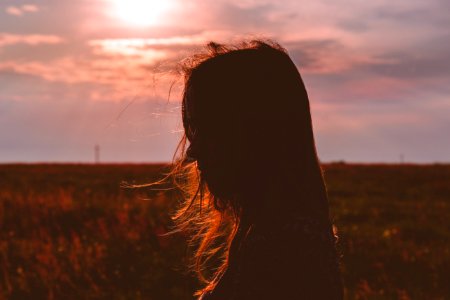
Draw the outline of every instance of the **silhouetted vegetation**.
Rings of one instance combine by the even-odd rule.
[[[0,299],[191,299],[197,283],[192,275],[186,272],[186,243],[182,235],[160,236],[171,227],[170,213],[176,206],[177,197],[175,191],[152,191],[148,189],[126,189],[119,187],[122,181],[141,183],[152,182],[160,178],[165,166],[159,165],[47,165],[1,165],[0,171]],[[369,165],[331,164],[324,166],[330,201],[332,217],[340,233],[339,250],[342,255],[342,267],[347,299],[448,299],[450,295],[450,217],[450,165]]]

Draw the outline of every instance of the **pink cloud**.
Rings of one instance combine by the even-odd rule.
[[[30,75],[38,77],[46,81],[50,82],[67,84],[71,86],[75,86],[79,84],[89,84],[85,87],[80,87],[81,91],[87,89],[87,93],[91,100],[104,100],[113,101],[126,99],[130,99],[136,96],[147,99],[156,97],[157,96],[167,98],[170,83],[174,76],[170,74],[153,76],[152,71],[144,68],[141,61],[131,58],[117,56],[111,55],[112,56],[99,57],[92,59],[85,57],[73,58],[75,57],[66,57],[54,60],[50,63],[45,63],[37,61],[20,62],[16,61],[8,61],[0,62],[0,71],[7,71],[19,74]]]
[[[28,4],[23,4],[25,5],[17,6],[8,6],[5,10],[6,13],[15,16],[22,16],[28,13],[34,13],[39,11],[39,9],[36,5]]]
[[[11,6],[7,7],[5,11],[9,14],[15,16],[22,16],[23,14],[22,10],[19,8],[14,6]]]
[[[88,45],[94,48],[100,48],[106,52],[122,52],[123,48],[127,51],[129,49],[149,49],[150,47],[159,48],[165,47],[167,48],[171,47],[192,46],[204,45],[206,43],[212,40],[223,42],[235,40],[238,40],[246,35],[240,35],[230,31],[220,30],[215,31],[204,31],[199,34],[191,35],[175,36],[160,38],[138,38],[116,39],[102,39],[92,40],[88,42]]]
[[[39,11],[39,9],[36,5],[26,4],[24,5],[22,5],[22,10],[28,12],[35,12]]]
[[[6,70],[21,74],[33,75],[41,78],[45,80],[54,82],[77,83],[90,82],[108,84],[118,81],[111,76],[107,76],[104,71],[106,70],[99,65],[98,62],[92,62],[80,60],[77,60],[71,57],[65,57],[65,58],[54,60],[51,64],[34,61],[26,62],[6,61],[0,63],[0,70]],[[117,61],[108,63],[120,69],[125,65]]]
[[[54,35],[41,35],[37,34],[21,35],[5,33],[0,33],[0,47],[9,45],[20,44],[36,45],[41,44],[58,44],[64,42],[64,39],[58,36]]]

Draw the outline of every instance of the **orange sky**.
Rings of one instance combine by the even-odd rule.
[[[0,162],[15,161],[92,161],[96,142],[101,145],[101,159],[105,161],[167,161],[171,159],[176,143],[180,136],[179,95],[182,84],[175,71],[177,63],[209,41],[230,42],[244,38],[265,37],[274,39],[286,47],[304,78],[310,96],[315,132],[319,154],[323,161],[340,160],[374,162],[396,162],[402,154],[405,160],[419,162],[450,161],[450,139],[446,137],[450,128],[450,43],[450,2],[443,0],[366,1],[350,0],[341,1],[251,0],[182,1],[178,0],[154,1],[127,0],[33,1],[5,0],[0,3]],[[167,102],[169,85],[175,82],[175,92]]]

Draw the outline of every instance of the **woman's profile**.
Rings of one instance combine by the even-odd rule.
[[[195,55],[184,62],[185,83],[182,101],[182,117],[185,134],[178,149],[179,159],[173,170],[175,181],[186,192],[183,203],[175,217],[178,228],[189,231],[194,247],[194,265],[205,286],[197,292],[198,299],[342,299],[343,295],[335,246],[335,238],[329,216],[327,195],[314,141],[308,96],[300,74],[284,48],[272,41],[251,41],[232,47],[209,42],[206,53]]]

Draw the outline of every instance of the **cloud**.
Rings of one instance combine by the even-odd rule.
[[[25,5],[17,6],[8,6],[5,10],[6,13],[10,15],[16,16],[20,16],[19,17],[29,13],[35,13],[39,11],[39,9],[36,5],[28,4],[23,4]]]
[[[271,14],[276,8],[271,4],[255,4],[247,6],[240,6],[225,2],[220,6],[216,16],[218,20],[214,23],[220,22],[224,25],[230,26],[234,28],[239,27],[237,28],[257,29],[268,26],[269,24],[274,22],[271,18]]]
[[[137,49],[141,48],[145,48],[149,46],[156,46],[187,45],[191,45],[195,43],[198,38],[188,37],[170,37],[166,38],[140,38],[118,39],[111,39],[91,40],[88,45],[95,46],[99,46],[107,50],[117,50],[134,48]]]
[[[58,4],[44,7],[27,4],[2,5],[0,10],[5,11],[0,23],[4,33],[0,33],[0,101],[2,117],[10,116],[11,121],[3,126],[2,137],[10,135],[11,140],[49,135],[50,139],[17,146],[10,154],[12,158],[21,149],[32,149],[33,144],[41,146],[52,145],[61,136],[67,139],[60,142],[80,150],[80,145],[71,144],[70,137],[81,141],[86,133],[106,115],[114,117],[134,97],[154,103],[159,99],[167,100],[169,87],[177,74],[170,73],[181,59],[201,49],[208,41],[231,42],[244,38],[261,37],[273,38],[286,48],[300,70],[308,91],[321,150],[326,159],[340,159],[383,160],[402,151],[408,157],[414,157],[402,148],[415,147],[418,160],[448,159],[448,154],[432,154],[432,147],[448,150],[449,144],[441,146],[442,138],[429,138],[439,134],[444,137],[450,125],[448,118],[450,106],[448,102],[450,73],[447,63],[450,59],[449,4],[448,0],[373,1],[347,0],[344,10],[341,3],[325,0],[313,1],[306,5],[297,0],[255,0],[179,1],[174,10],[166,13],[164,22],[150,27],[133,28],[109,15],[105,0],[79,1],[60,0]],[[155,131],[142,125],[145,133],[120,133],[121,129],[113,134],[128,140],[153,135]],[[118,141],[111,149],[111,158],[126,160],[127,146]],[[73,129],[53,126],[71,118],[75,120]],[[83,117],[90,120],[81,130],[74,125]],[[169,152],[166,148],[148,159],[163,157]],[[86,144],[90,153],[96,138],[92,137]],[[125,122],[139,122],[141,115],[131,117]],[[50,146],[41,154],[52,159]],[[139,104],[131,107],[139,113],[145,109]],[[92,108],[92,113],[86,113],[79,107]],[[7,102],[14,110],[4,112]],[[21,157],[36,155],[34,150],[25,154]],[[147,116],[142,116],[142,124],[147,124]],[[157,133],[172,129],[172,125]],[[178,99],[175,92],[170,99]],[[154,122],[148,122],[148,126],[156,126]],[[30,115],[20,115],[27,110]],[[51,112],[56,105],[59,110]],[[35,123],[26,125],[35,118]]]
[[[177,79],[177,64],[195,48],[218,36],[229,37],[233,34],[225,31],[209,32],[207,31],[197,35],[175,36],[163,38],[98,39],[86,41],[84,54],[76,56],[68,54],[43,61],[36,59],[16,59],[12,57],[7,60],[0,61],[0,70],[19,74],[36,76],[50,82],[57,82],[74,84],[81,83],[89,83],[114,86],[115,93],[111,98],[119,98],[123,96],[122,90],[142,89],[149,85],[153,86],[156,80],[163,90],[163,94],[167,93],[167,86]],[[0,38],[0,45],[10,45],[18,43],[36,44],[46,42],[56,43],[62,40],[56,36],[23,36],[2,34]]]
[[[58,36],[54,35],[48,35],[32,34],[22,35],[6,33],[0,33],[0,47],[18,44],[36,45],[43,44],[59,44],[64,42],[64,39]]]
[[[35,12],[39,11],[39,9],[36,5],[26,4],[24,5],[22,5],[22,10],[28,12]]]
[[[49,64],[36,61],[23,62],[11,61],[0,62],[0,70],[14,72],[20,74],[34,75],[48,81],[55,82],[76,83],[89,82],[103,84],[109,84],[116,83],[121,78],[120,73],[124,76],[128,74],[127,70],[134,69],[134,66],[125,60],[107,61],[109,60],[97,60],[93,61],[69,57],[65,57],[54,60]],[[114,73],[109,72],[110,69],[115,70]],[[131,73],[129,78],[132,78]]]
[[[5,11],[7,11],[5,12],[11,15],[18,16],[22,16],[23,14],[22,10],[16,7],[12,6],[8,7],[7,7]]]
[[[190,54],[193,50],[197,50],[211,41],[230,42],[235,39],[239,39],[239,35],[227,30],[218,30],[216,31],[203,31],[196,34],[179,35],[175,35],[158,38],[124,38],[102,39],[96,39],[88,41],[88,45],[96,55],[103,56],[117,55],[129,58],[132,57],[136,60],[144,60],[148,65],[162,60],[175,62]]]
[[[384,76],[406,79],[410,79],[419,78],[428,79],[444,77],[450,78],[450,67],[449,69],[450,53],[449,51],[444,51],[441,53],[413,53],[404,51],[400,52],[387,53],[383,54],[383,58],[385,58],[386,62],[367,65],[367,68],[371,71]]]
[[[65,86],[71,86],[70,91],[85,99],[108,101],[115,101],[127,99],[131,99],[137,96],[140,98],[147,98],[159,95],[164,98],[168,97],[168,86],[173,78],[164,74],[156,76],[150,68],[145,68],[144,62],[124,57],[111,55],[97,58],[97,59],[76,58],[69,56],[56,59],[50,62],[44,63],[37,61],[20,62],[18,61],[10,61],[0,62],[0,74],[3,73],[15,74],[19,76],[31,76],[43,80],[42,85],[48,86],[48,98],[59,98],[54,91],[58,85]]]
[[[229,41],[236,39],[230,31],[207,31],[192,35],[178,35],[161,38],[147,38],[93,39],[85,42],[85,54],[78,56],[68,55],[44,61],[34,60],[27,61],[10,59],[0,62],[0,70],[39,77],[47,81],[72,84],[89,83],[100,86],[109,86],[110,96],[106,98],[102,92],[92,89],[89,98],[95,100],[107,99],[114,100],[132,97],[132,90],[146,90],[140,95],[145,96],[157,94],[163,97],[167,96],[168,86],[180,79],[176,73],[178,62],[203,46],[210,40]],[[280,42],[285,46],[315,95],[322,101],[339,101],[340,103],[386,99],[400,99],[417,84],[416,78],[402,76],[403,67],[410,65],[404,53],[397,54],[388,52],[382,54],[357,52],[339,39],[307,39],[292,39]],[[425,60],[422,64],[426,67],[429,61]],[[405,79],[413,79],[410,83]],[[14,41],[10,38],[5,40]]]
[[[328,39],[304,39],[282,43],[288,50],[290,55],[296,64],[301,68],[302,72],[311,73],[333,73],[351,67],[351,62],[346,60],[342,57],[345,52],[345,46],[341,44],[338,40]]]

